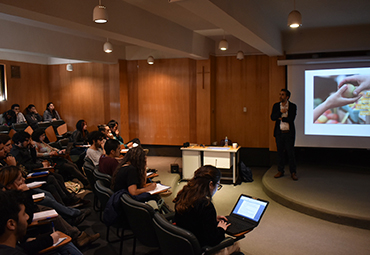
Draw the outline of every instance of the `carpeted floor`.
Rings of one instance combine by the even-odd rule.
[[[247,255],[310,255],[314,254],[337,255],[347,254],[366,255],[370,254],[370,230],[366,230],[330,222],[313,217],[290,209],[274,201],[263,190],[262,179],[269,168],[252,167],[254,182],[241,184],[236,186],[224,184],[222,189],[215,194],[213,200],[219,215],[229,214],[238,196],[242,193],[269,200],[270,204],[259,226],[240,241],[241,250]],[[172,200],[176,194],[186,182],[179,182],[179,174],[170,174],[170,164],[178,164],[181,168],[181,158],[167,157],[159,157],[149,156],[147,167],[157,169],[159,173],[158,179],[164,184],[171,186],[173,194],[165,199],[166,203],[173,208]],[[84,248],[82,252],[87,255],[94,254],[119,254],[119,243],[109,243],[105,241],[106,231],[104,224],[99,221],[99,215],[94,211],[79,227],[89,233],[101,233],[102,238],[89,247]],[[138,243],[137,245],[136,254],[157,254],[154,249],[149,249]],[[132,254],[132,241],[128,240],[124,242],[123,254]],[[292,185],[301,185],[306,187],[308,194],[315,188],[305,184],[304,176],[297,175],[302,179]],[[89,193],[85,196],[93,201],[93,194]],[[348,182],[344,185],[351,185],[355,188],[356,184]],[[111,231],[111,239],[115,238],[114,231]],[[287,182],[291,179],[283,179],[282,182]],[[321,196],[325,196],[325,192],[321,192]],[[336,200],[331,202],[335,204]]]

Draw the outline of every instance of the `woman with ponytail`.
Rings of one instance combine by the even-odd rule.
[[[177,226],[188,230],[196,236],[201,246],[214,246],[220,243],[225,237],[225,231],[229,225],[225,216],[217,216],[215,208],[212,202],[212,198],[216,191],[221,189],[222,185],[220,183],[221,174],[219,169],[211,165],[207,165],[201,167],[195,171],[194,176],[182,189],[174,200],[175,206],[175,221]],[[225,248],[216,254],[231,254],[231,253],[240,251],[238,244],[234,242],[234,245]]]

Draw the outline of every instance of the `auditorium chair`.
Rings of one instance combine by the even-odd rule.
[[[162,214],[156,212],[153,217],[154,227],[162,255],[174,255],[172,254],[181,255],[206,255],[214,253],[224,248],[233,244],[238,240],[245,237],[243,236],[235,239],[230,237],[226,238],[219,244],[215,246],[211,247],[212,246],[201,247],[196,237],[191,232],[179,227],[174,225],[167,220]]]

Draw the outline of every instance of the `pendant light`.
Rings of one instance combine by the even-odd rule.
[[[101,0],[99,0],[99,5],[96,6],[93,11],[93,21],[96,23],[106,23],[108,20],[108,14],[105,6],[101,5]]]
[[[243,60],[244,59],[244,55],[243,50],[242,52],[241,50],[237,52],[236,58],[239,60]]]
[[[289,13],[288,20],[288,26],[292,28],[297,28],[301,26],[302,26],[302,17],[299,11],[296,10],[295,5],[295,0],[294,1],[294,10]]]
[[[154,63],[154,58],[151,56],[149,56],[147,60],[147,62],[149,65],[153,65]]]
[[[111,53],[113,51],[113,47],[112,44],[108,41],[108,37],[106,42],[105,42],[103,47],[104,51],[104,52],[109,53]]]

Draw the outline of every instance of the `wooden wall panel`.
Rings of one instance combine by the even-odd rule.
[[[248,147],[263,148],[267,148],[269,144],[268,132],[269,124],[267,117],[269,113],[268,95],[269,87],[269,58],[266,56],[247,56],[241,61],[233,57],[217,57],[216,72],[216,93],[215,98],[216,102],[215,111],[216,126],[215,129],[216,137],[218,142],[226,136],[234,142],[238,142],[241,146]],[[243,112],[243,107],[247,107],[247,112]]]
[[[197,70],[196,95],[197,100],[196,103],[196,118],[197,138],[194,142],[198,144],[211,144],[211,128],[212,130],[211,121],[212,113],[211,94],[212,90],[211,85],[211,60],[198,60],[197,63]]]
[[[6,73],[7,81],[7,101],[0,101],[0,114],[10,109],[12,104],[17,103],[19,104],[22,112],[29,104],[34,104],[41,115],[42,115],[46,107],[46,104],[50,101],[49,94],[49,90],[47,85],[48,79],[47,70],[47,66],[45,65],[27,63],[10,61],[4,60],[0,60],[0,63],[5,64]],[[11,78],[11,67],[12,65],[20,67],[20,78]]]
[[[126,142],[130,141],[129,117],[129,103],[128,98],[129,100],[128,91],[128,84],[127,65],[127,61],[125,60],[119,60],[119,93],[115,92],[115,95],[112,95],[112,97],[118,96],[118,100],[116,101],[120,102],[120,104],[116,104],[114,111],[116,112],[120,112],[120,120],[116,121],[121,124],[119,124],[120,135],[124,140]]]
[[[82,63],[78,64],[73,64],[73,72],[66,71],[65,65],[57,65],[49,66],[49,78],[50,97],[51,101],[56,102],[56,107],[61,116],[68,124],[68,130],[75,130],[75,125],[79,119],[83,119],[87,122],[89,131],[97,130],[97,125],[106,123],[111,119],[120,119],[120,113],[118,109],[120,104],[119,97],[115,95],[119,93],[119,73],[118,64],[114,65],[109,65],[97,63]]]
[[[133,125],[132,121],[138,123],[137,134],[143,144],[172,145],[181,145],[190,139],[190,117],[191,88],[195,73],[191,69],[195,67],[193,60],[187,59],[168,59],[164,60],[156,60],[154,65],[148,65],[145,60],[137,61],[137,72],[134,71],[135,63],[128,63],[128,69],[129,79],[129,90],[130,98],[137,98],[138,107],[136,113],[130,109],[130,130]],[[130,94],[135,92],[135,95]]]

